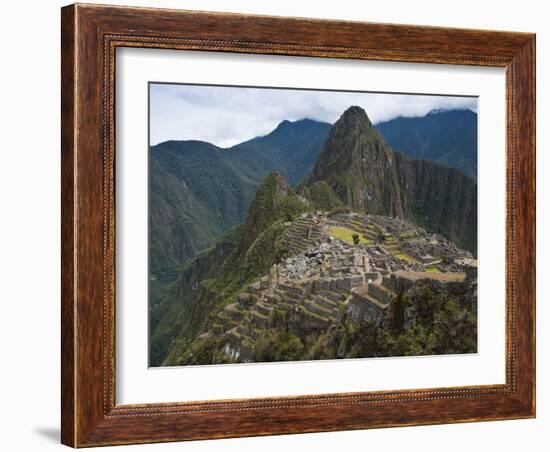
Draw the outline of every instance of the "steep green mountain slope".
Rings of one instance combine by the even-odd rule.
[[[350,107],[333,126],[309,178],[308,185],[313,186],[320,181],[328,183],[344,204],[355,210],[376,214],[405,218],[410,216],[409,198],[403,196],[397,166],[393,164],[395,160],[393,152],[385,143],[379,133],[375,130],[363,109],[359,107]]]
[[[453,168],[442,167],[429,161],[409,159],[402,154],[395,153],[397,165],[403,168],[400,172],[401,184],[410,201],[411,213],[410,219],[420,226],[443,235],[461,247],[469,251],[477,257],[477,185],[476,180]]]
[[[359,107],[350,107],[334,125],[307,183],[310,187],[321,181],[327,182],[344,204],[357,211],[406,219],[446,236],[462,247],[476,254],[477,240],[477,185],[475,179],[453,168],[446,167],[426,160],[412,159],[391,149],[372,125],[365,111]]]
[[[150,159],[150,195],[149,204],[150,226],[150,269],[153,274],[161,276],[169,269],[178,265],[210,246],[221,233],[229,227],[241,222],[248,201],[256,189],[257,180],[250,177],[220,150],[211,144],[192,141],[188,142],[168,142],[151,148]]]
[[[411,118],[399,117],[376,125],[376,129],[383,135],[386,141],[394,150],[403,152],[410,157],[434,161],[443,165],[456,168],[473,177],[477,177],[477,114],[469,110],[454,110],[442,111],[436,110],[423,117],[415,117]]]
[[[205,313],[210,306],[207,302],[199,302],[203,299],[207,299],[209,294],[206,281],[208,276],[214,275],[238,245],[241,235],[240,228],[234,228],[225,234],[214,247],[198,255],[183,267],[177,278],[168,288],[164,288],[160,301],[150,307],[149,314],[149,363],[152,367],[161,365],[165,358],[168,349],[174,340],[184,331],[190,332],[195,330],[190,327],[190,321],[199,303]]]
[[[255,278],[264,273],[287,252],[286,245],[281,239],[286,227],[285,221],[294,218],[300,213],[308,209],[308,205],[299,199],[280,174],[275,172],[265,177],[258,189],[250,205],[244,225],[227,233],[214,247],[193,259],[183,270],[175,282],[171,285],[163,299],[152,309],[150,319],[150,365],[155,366],[161,365],[168,353],[179,354],[196,335],[225,304],[231,302],[244,285],[248,284]]]

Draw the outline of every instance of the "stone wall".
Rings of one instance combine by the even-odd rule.
[[[349,303],[347,313],[355,322],[367,322],[376,326],[380,325],[384,317],[384,314],[387,308],[374,303],[371,299],[354,291]]]

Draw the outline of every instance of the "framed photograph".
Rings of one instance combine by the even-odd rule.
[[[534,34],[75,4],[62,8],[62,443],[79,447],[524,418],[535,417],[535,38]]]

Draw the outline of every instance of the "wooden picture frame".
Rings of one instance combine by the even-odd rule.
[[[289,18],[75,4],[62,9],[62,442],[74,447],[189,440],[493,420],[528,418],[535,417],[535,38],[534,34]],[[137,47],[302,56],[501,67],[506,69],[506,384],[499,385],[336,394],[310,396],[136,405],[115,404],[115,104],[115,50],[119,47]]]

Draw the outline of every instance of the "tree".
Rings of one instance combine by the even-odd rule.
[[[352,235],[353,243],[357,245],[358,243],[359,245],[360,239],[359,234],[355,233]]]
[[[254,362],[292,361],[303,359],[305,350],[304,345],[298,336],[289,332],[283,332],[273,329],[268,329],[262,337],[257,340],[254,348],[253,357]]]

